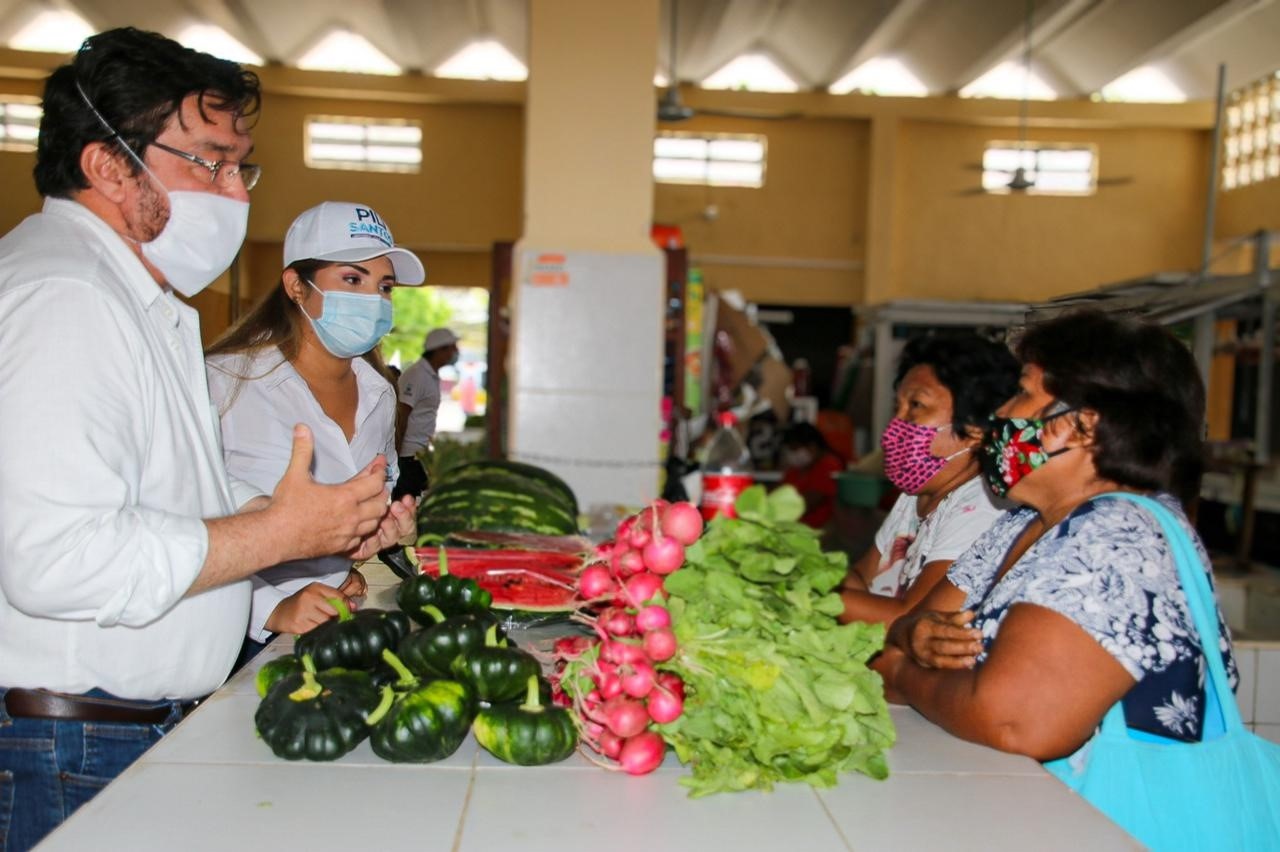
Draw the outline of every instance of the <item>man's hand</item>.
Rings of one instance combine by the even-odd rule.
[[[385,506],[385,511],[375,531],[345,554],[351,559],[358,562],[372,557],[381,550],[394,546],[402,540],[416,532],[416,498],[411,495],[407,495]]]
[[[386,513],[385,460],[380,455],[358,474],[343,484],[322,485],[315,482],[310,473],[313,450],[313,437],[308,427],[299,423],[294,429],[292,454],[288,466],[273,495],[270,506],[264,511],[270,514],[279,558],[275,562],[352,552],[360,548],[370,537],[379,533]]]
[[[329,602],[330,598],[345,598],[341,590],[315,581],[281,601],[265,622],[265,629],[275,633],[304,633],[329,620],[337,614],[336,610]]]
[[[983,650],[981,631],[968,626],[975,616],[972,611],[949,612],[945,613],[929,611],[916,615],[909,615],[897,620],[892,626],[890,641],[908,655],[919,665],[928,668],[951,669],[972,669],[976,663],[977,657]]]

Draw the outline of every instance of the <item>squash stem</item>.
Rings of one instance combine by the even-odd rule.
[[[379,704],[365,716],[365,721],[367,725],[371,726],[375,725],[382,720],[390,709],[394,701],[394,691],[390,685],[384,685]]]
[[[543,708],[540,702],[539,687],[539,680],[537,675],[530,675],[527,681],[527,685],[526,702],[519,706],[522,711],[534,713],[538,713],[542,712]]]
[[[420,608],[422,612],[432,618],[437,624],[445,620],[446,616],[444,614],[439,608],[432,604],[426,604]]]
[[[448,575],[448,561],[446,549],[442,544],[439,548],[438,567],[439,576],[443,577]]]
[[[303,680],[303,684],[289,695],[290,700],[297,702],[301,702],[313,700],[320,695],[322,688],[315,675],[314,671],[310,670],[304,670],[302,674]]]
[[[382,659],[399,675],[398,685],[403,686],[411,686],[417,682],[417,678],[390,649],[384,648],[381,654]]]
[[[338,614],[338,618],[339,622],[345,622],[351,620],[353,617],[345,600],[341,598],[327,598],[327,602],[334,607]]]
[[[498,646],[497,633],[497,624],[492,624],[486,629],[485,640],[485,645],[488,647],[494,647]]]

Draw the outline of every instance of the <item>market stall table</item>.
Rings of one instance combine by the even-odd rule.
[[[374,755],[367,741],[334,763],[291,763],[275,757],[254,732],[253,715],[258,703],[253,677],[263,662],[292,651],[292,636],[279,638],[121,776],[38,846],[40,852],[93,849],[164,850],[305,849],[317,852],[371,848],[382,850],[568,852],[575,850],[806,850],[918,849],[943,844],[947,849],[1016,850],[1137,849],[1136,841],[1045,772],[1036,762],[955,739],[905,706],[891,709],[899,740],[888,754],[891,775],[885,782],[847,773],[835,788],[818,791],[804,784],[781,785],[770,793],[736,793],[691,800],[677,780],[686,772],[671,754],[656,772],[639,778],[600,769],[578,754],[550,767],[515,767],[496,760],[469,738],[450,759],[427,765],[389,764]],[[366,566],[370,607],[392,608],[396,578],[382,566]]]

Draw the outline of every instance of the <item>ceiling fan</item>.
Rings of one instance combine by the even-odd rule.
[[[678,123],[697,116],[712,116],[738,118],[772,120],[783,120],[799,118],[801,114],[796,112],[782,113],[745,110],[722,110],[690,107],[684,103],[680,91],[680,78],[678,72],[678,30],[679,4],[678,0],[671,0],[669,31],[670,35],[668,60],[669,70],[669,82],[659,99],[657,107],[657,121],[665,123]]]
[[[1029,147],[1027,138],[1029,122],[1031,63],[1032,49],[1032,24],[1034,0],[1025,0],[1023,51],[1022,62],[1024,77],[1023,93],[1019,103],[1017,152],[1019,164],[1013,169],[1008,180],[1002,186],[1003,193],[1022,194],[1037,188],[1032,169],[1028,169],[1024,164]],[[1133,182],[1131,177],[1103,178],[1095,177],[1092,184],[1096,187],[1121,185]],[[997,190],[983,185],[956,193],[965,196],[985,195]],[[985,163],[973,164],[969,168],[986,173],[987,168]]]

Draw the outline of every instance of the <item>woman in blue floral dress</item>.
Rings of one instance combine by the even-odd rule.
[[[891,692],[955,735],[1045,761],[1072,754],[1092,735],[1109,707],[1122,700],[1128,727],[1159,739],[1199,741],[1205,721],[1205,662],[1169,548],[1155,518],[1134,503],[1099,496],[1122,490],[1152,496],[1171,510],[1195,542],[1205,571],[1210,561],[1178,503],[1195,495],[1200,472],[1203,387],[1188,349],[1157,326],[1085,311],[1031,327],[1017,348],[1023,367],[1019,392],[995,413],[984,447],[984,471],[993,490],[1021,506],[1005,515],[950,567],[947,576],[919,606],[892,626],[888,647],[877,664]],[[1228,632],[1219,613],[1220,643],[1233,687],[1237,679]]]

